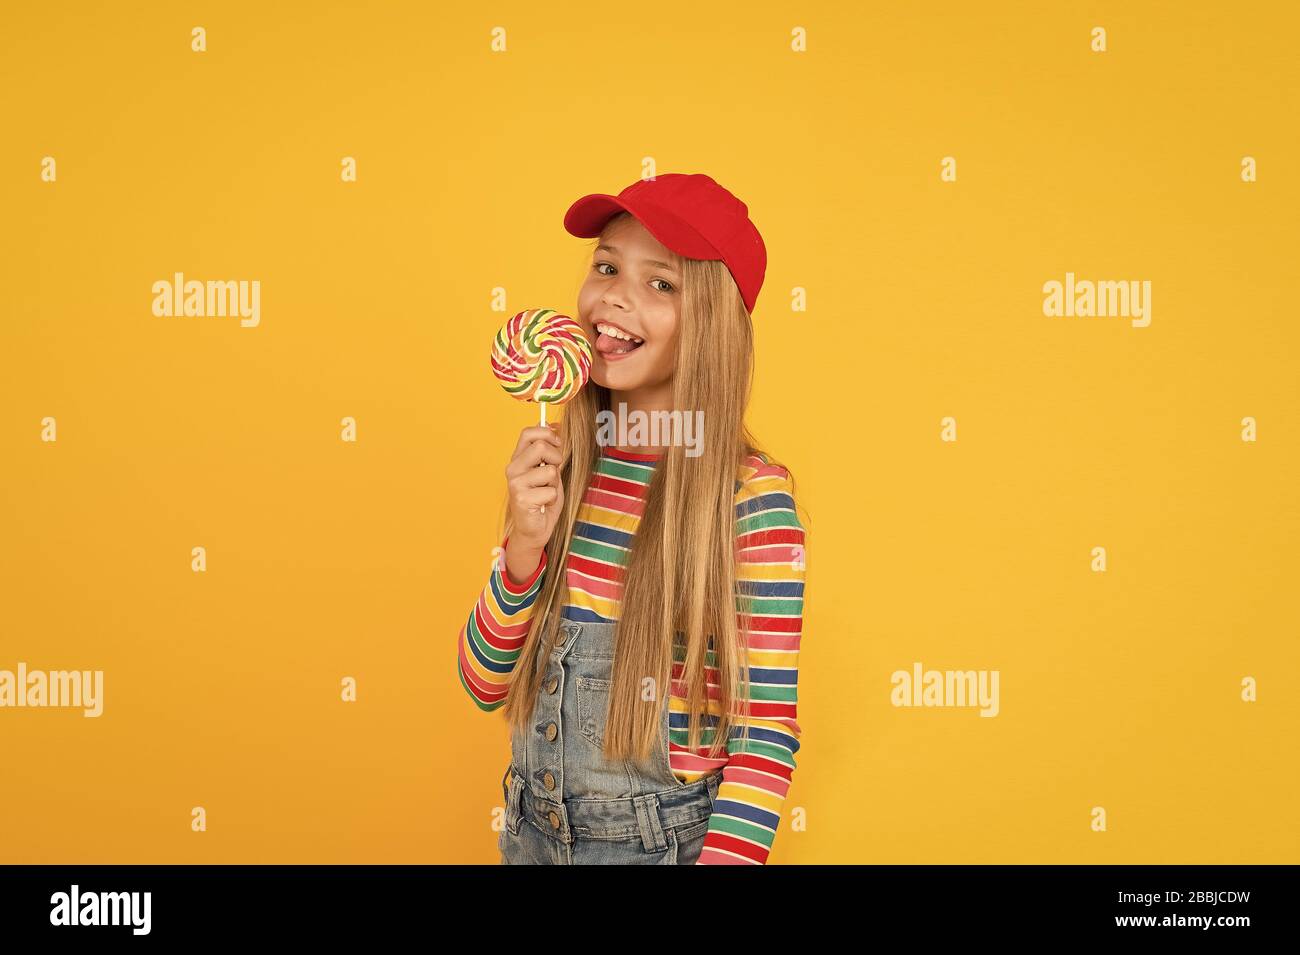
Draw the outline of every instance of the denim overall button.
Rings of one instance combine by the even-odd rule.
[[[548,694],[553,694],[558,690],[559,680],[558,676],[552,676],[546,687]]]
[[[562,628],[557,631],[554,644],[557,647],[563,646],[567,638],[568,634],[565,629]]]
[[[555,788],[555,780],[554,775],[548,771],[543,774],[543,783],[548,791],[553,791]]]
[[[554,741],[558,734],[558,728],[556,723],[552,722],[546,726],[546,737],[548,741]]]
[[[554,811],[549,811],[548,816],[549,820],[553,829],[558,830],[560,827],[560,820],[558,814]]]

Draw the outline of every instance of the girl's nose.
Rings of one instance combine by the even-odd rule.
[[[625,283],[628,278],[621,272],[613,277],[613,281],[606,284],[603,289],[601,299],[602,303],[609,306],[625,307],[629,300]]]
[[[627,299],[622,290],[610,287],[603,293],[601,298],[602,304],[612,308],[616,307],[625,310]]]

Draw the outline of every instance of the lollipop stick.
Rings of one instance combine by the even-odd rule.
[[[546,402],[539,402],[540,414],[540,425],[544,427],[546,424]],[[545,513],[545,505],[542,505],[539,512],[544,515]],[[545,462],[543,462],[538,465],[543,466]]]

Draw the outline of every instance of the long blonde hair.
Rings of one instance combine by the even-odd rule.
[[[670,681],[676,632],[684,633],[684,680],[689,711],[689,749],[696,753],[701,746],[702,714],[707,711],[706,662],[710,649],[715,654],[720,710],[708,753],[713,758],[724,752],[730,730],[749,714],[736,703],[749,698],[747,652],[750,606],[736,588],[735,495],[740,464],[758,448],[744,421],[753,373],[753,331],[750,314],[722,261],[689,259],[672,254],[682,277],[679,336],[673,385],[673,408],[687,414],[702,409],[706,428],[699,456],[688,458],[679,443],[666,448],[654,470],[624,576],[605,736],[605,758],[644,761],[659,747],[661,706],[673,689]],[[560,477],[565,491],[564,510],[547,544],[548,565],[528,633],[512,677],[504,713],[509,724],[526,732],[550,649],[546,636],[554,633],[568,592],[564,562],[579,509],[601,449],[596,440],[598,412],[611,410],[611,391],[592,381],[566,405],[560,431],[563,458]],[[513,531],[507,508],[503,534]]]

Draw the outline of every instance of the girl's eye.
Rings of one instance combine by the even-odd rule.
[[[601,271],[603,266],[607,266],[612,269],[614,269],[611,263],[601,261],[593,264],[593,270],[602,275],[609,275],[614,273]],[[668,287],[657,290],[666,293],[670,293],[675,290],[671,283],[661,279],[655,279],[654,282],[659,282]]]

